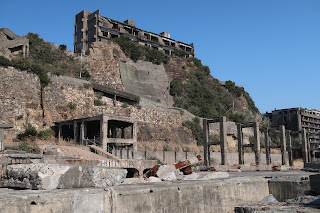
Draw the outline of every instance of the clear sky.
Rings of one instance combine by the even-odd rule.
[[[320,79],[320,0],[198,0],[170,1],[166,0],[158,1],[132,1],[127,0],[101,1],[66,0],[44,1],[19,1],[2,1],[0,8],[0,27],[7,27],[20,36],[31,32],[38,33],[41,37],[50,42],[58,44],[66,44],[69,50],[73,50],[73,36],[75,15],[83,10],[93,11],[100,9],[100,15],[120,21],[130,19],[135,21],[137,27],[156,33],[165,32],[171,33],[171,38],[187,43],[195,43],[196,58],[201,59],[204,64],[209,66],[214,77],[224,81],[231,80],[245,87],[262,113],[275,109],[297,107],[320,109],[319,87]]]

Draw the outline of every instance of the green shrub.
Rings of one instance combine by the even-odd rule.
[[[11,61],[6,58],[2,56],[0,56],[0,66],[6,67],[11,66],[12,66],[12,65]]]
[[[157,99],[156,102],[160,103],[162,101],[159,99]]]
[[[6,150],[15,150],[24,151],[28,153],[40,154],[38,153],[40,153],[40,149],[38,145],[34,142],[29,142],[23,141],[17,146],[13,146],[5,147]]]
[[[92,86],[91,84],[84,83],[83,86],[85,89],[89,89],[93,87]]]
[[[56,134],[55,133],[52,129],[46,129],[48,130],[43,130],[38,133],[37,136],[39,139],[43,140],[47,140]]]
[[[59,44],[59,50],[62,51],[67,51],[67,46],[65,44],[61,44],[60,46]]]
[[[184,126],[191,130],[193,135],[195,138],[197,142],[198,147],[199,146],[203,145],[203,132],[202,128],[200,124],[200,121],[198,117],[196,117],[191,121],[187,121],[183,122],[183,126]]]
[[[18,134],[17,138],[20,140],[24,139],[26,137],[36,136],[37,134],[36,126],[35,128],[32,124],[28,123],[27,126],[27,127],[23,133],[19,134]]]
[[[136,96],[135,101],[135,102],[140,103],[141,99],[140,96]]]
[[[104,95],[104,93],[102,92],[95,91],[94,93],[96,98],[99,99],[101,99]]]
[[[106,104],[102,101],[98,99],[95,99],[94,101],[94,105],[97,106],[105,106]]]
[[[163,151],[171,151],[171,150],[168,144],[164,144],[166,145],[163,145]]]
[[[129,104],[125,102],[121,105],[122,108],[126,108],[129,107]]]
[[[122,37],[122,36],[115,39],[114,38],[114,42],[118,44],[123,52],[125,53],[125,55],[135,62],[138,60],[143,60],[151,62],[155,64],[168,63],[170,59],[170,57],[164,53],[155,49],[144,46],[141,45],[136,42],[129,39],[130,38]]]
[[[227,115],[228,120],[232,121],[236,123],[245,123],[246,119],[246,116],[242,113],[234,112],[232,112]]]
[[[139,110],[143,107],[140,105],[135,106],[138,108],[136,109],[140,109]]]
[[[72,110],[75,110],[76,108],[76,104],[72,102],[69,102],[67,106]]]
[[[92,76],[91,75],[88,70],[84,69],[83,69],[81,73],[81,78],[88,80],[90,80]]]

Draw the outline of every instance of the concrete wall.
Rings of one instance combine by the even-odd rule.
[[[0,208],[2,213],[24,213],[31,212],[35,213],[39,212],[44,213],[70,212],[85,213],[99,213],[103,212],[108,213],[129,213],[140,212],[138,213],[173,212],[179,213],[186,212],[228,212],[233,210],[235,205],[248,202],[256,202],[261,200],[269,194],[268,183],[266,179],[260,178],[243,178],[239,178],[209,181],[177,182],[145,184],[135,184],[104,188],[95,188],[63,190],[45,191],[32,191],[28,190],[20,191],[13,191],[5,189],[0,189]]]
[[[131,160],[133,155],[135,159],[150,160],[158,160],[165,164],[173,164],[179,161],[183,161],[191,157],[199,155],[203,156],[203,152],[198,153],[194,152],[185,152],[163,151],[140,151],[122,150],[122,157],[120,150],[113,150],[113,154],[123,159],[127,159],[128,155]],[[210,156],[216,166],[217,165],[221,164],[221,152],[210,152]],[[245,164],[255,164],[255,153],[244,153]],[[228,161],[229,165],[238,164],[238,153],[228,153]],[[271,160],[272,164],[277,165],[281,165],[281,154],[271,154]],[[266,154],[260,154],[261,162],[262,164],[266,164]]]

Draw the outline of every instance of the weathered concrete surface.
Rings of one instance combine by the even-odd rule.
[[[304,196],[306,192],[310,190],[310,186],[309,175],[304,175],[306,176],[297,176],[283,177],[273,178],[269,180],[269,188],[270,194],[272,194],[277,200],[281,202],[288,199],[295,198],[300,196]]]
[[[117,185],[124,181],[128,170],[116,168],[97,167],[69,165],[49,164],[23,164],[7,165],[0,183],[0,187],[7,187],[27,189],[39,189],[43,190],[64,189],[76,188],[95,187],[103,187]]]
[[[99,188],[43,191],[32,191],[28,190],[20,191],[6,191],[0,194],[0,208],[2,213],[27,213],[32,212],[51,213],[62,212],[93,213],[97,212],[116,213],[130,213],[137,212],[141,213],[174,212],[178,213],[183,212],[196,213],[209,212],[225,212],[232,211],[237,204],[260,201],[269,194],[267,179],[261,178],[248,178],[246,177],[221,180],[207,181],[194,181],[190,182],[186,181],[123,185],[116,186],[103,189]]]

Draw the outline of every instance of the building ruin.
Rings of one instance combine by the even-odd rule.
[[[166,53],[170,55],[175,51],[178,50],[186,52],[190,57],[195,55],[194,47],[194,43],[188,44],[170,38],[170,33],[164,32],[158,34],[146,31],[135,27],[135,22],[129,19],[123,22],[117,21],[100,15],[100,11],[98,10],[92,13],[88,11],[84,10],[76,15],[75,21],[74,42],[74,52],[79,53],[86,54],[90,47],[93,42],[102,41],[109,41],[114,38],[121,36],[128,38],[139,43],[139,44],[147,46]]]
[[[137,133],[136,129],[137,123],[129,118],[119,116],[115,116],[104,114],[100,115],[91,117],[55,122],[57,129],[57,133],[59,141],[64,140],[73,140],[77,143],[82,144],[93,144],[101,147],[101,148],[110,152],[114,149],[123,148],[137,150]]]
[[[270,113],[266,112],[265,116],[269,118],[271,122],[273,127],[277,127],[283,124],[287,130],[291,130],[293,133],[297,133],[299,136],[299,140],[302,141],[303,137],[303,129],[306,131],[307,139],[310,143],[310,149],[313,154],[313,156],[317,155],[320,151],[320,111],[314,109],[310,110],[298,107],[300,108],[295,108],[281,109],[275,110]]]
[[[28,57],[29,53],[29,39],[25,38],[27,37],[22,37],[17,35],[7,28],[0,28],[0,55],[4,55],[6,57],[12,53],[22,51],[23,57]]]

